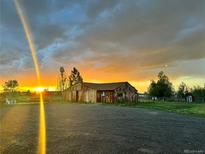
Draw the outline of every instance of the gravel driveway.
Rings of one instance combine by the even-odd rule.
[[[205,153],[205,118],[199,118],[158,111],[143,109],[102,105],[98,104],[94,105],[88,104],[46,104],[46,111],[47,133],[47,153],[52,154],[57,154],[80,153],[84,154],[89,153]],[[0,153],[13,153],[17,154],[30,153],[36,153],[37,149],[38,135],[38,105],[18,105],[14,106],[7,106],[0,109],[1,121],[0,137],[1,141]]]

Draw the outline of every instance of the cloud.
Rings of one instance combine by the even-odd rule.
[[[119,0],[106,0],[102,1],[98,0],[93,1],[89,0],[86,1],[82,0],[51,0],[22,0],[21,2],[24,8],[33,33],[42,69],[52,70],[53,65],[79,66],[84,70],[89,67],[90,72],[106,72],[115,77],[123,72],[127,72],[125,76],[128,80],[143,79],[154,74],[165,65],[169,65],[168,71],[174,76],[191,75],[191,71],[185,71],[184,75],[176,72],[187,70],[192,66],[186,65],[177,69],[181,61],[186,62],[199,61],[205,58],[204,46],[205,36],[205,20],[204,16],[205,12],[205,0],[198,0],[197,3],[192,0],[174,0],[170,1],[158,0],[133,0],[127,1]],[[4,58],[0,58],[1,66],[7,66],[9,61],[14,61],[18,58],[18,65],[12,65],[13,69],[17,68],[19,70],[32,67],[32,64],[27,64],[31,60],[29,57],[28,45],[25,39],[24,33],[12,1],[1,0],[2,8],[0,28],[1,35],[5,36],[0,51]],[[196,69],[193,75],[200,74],[205,71]],[[18,56],[11,55],[13,53]],[[200,65],[199,62],[196,67]]]
[[[9,51],[9,54],[5,52],[1,52],[0,55],[1,59],[0,57],[0,65],[3,66],[1,65],[6,65],[13,64],[11,63],[19,59],[20,58],[20,54],[19,54],[18,50],[14,50],[10,51],[7,50],[8,53]]]

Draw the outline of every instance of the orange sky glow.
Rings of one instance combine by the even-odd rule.
[[[106,71],[92,72],[91,70],[87,70],[79,69],[84,80],[84,81],[89,82],[101,83],[108,82],[116,82],[127,81],[133,85],[139,92],[143,92],[147,91],[147,89],[152,79],[157,80],[156,76],[158,72],[157,72],[151,76],[150,75],[146,76],[142,76],[141,78],[138,77],[137,76],[135,80],[134,77],[128,75],[124,75],[127,73],[122,73],[110,72],[106,73]],[[37,80],[35,75],[34,72],[29,75],[19,75],[14,79],[18,80],[19,84],[18,90],[22,91],[26,91],[29,90],[34,92],[35,91],[42,91],[45,89],[50,91],[54,91],[57,90],[57,84],[59,80],[60,76],[59,74],[59,70],[55,70],[57,71],[52,74],[42,74],[42,85],[40,88],[37,84],[36,79]],[[204,85],[204,80],[200,78],[182,77],[184,78],[176,78],[173,76],[170,77],[170,79],[173,84],[176,90],[178,86],[181,82],[185,82],[188,86],[192,87],[198,85],[203,87]],[[67,77],[70,73],[70,71],[68,68],[66,72]],[[0,81],[6,81],[12,78],[6,78]]]
[[[37,82],[33,61],[22,25],[13,1],[2,0],[1,3],[1,9],[0,36],[5,36],[1,39],[0,50],[0,85],[9,80],[17,80],[19,83],[19,90],[24,91],[42,91],[42,89],[55,90],[59,79],[59,69],[62,65],[66,71],[66,76],[69,76],[71,70],[74,66],[79,70],[84,81],[104,83],[105,82],[115,82],[128,81],[140,92],[146,92],[151,80],[156,80],[158,72],[163,71],[169,78],[176,91],[179,84],[182,82],[186,83],[189,87],[198,86],[204,87],[205,81],[205,42],[205,22],[204,17],[205,11],[204,7],[205,1],[198,2],[182,0],[180,1],[175,0],[167,2],[165,1],[117,1],[113,0],[105,1],[77,1],[51,1],[35,0],[31,1],[23,0],[20,1],[28,21],[34,44],[39,65],[41,80],[40,87]],[[2,91],[2,85],[0,89]]]

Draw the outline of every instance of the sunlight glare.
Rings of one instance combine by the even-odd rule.
[[[38,92],[42,92],[46,89],[43,87],[37,87],[33,89],[35,90],[33,91]]]
[[[29,46],[33,60],[34,65],[38,82],[38,87],[42,86],[41,85],[40,73],[38,61],[38,58],[36,54],[35,47],[33,41],[32,35],[30,29],[29,24],[26,19],[26,17],[24,13],[23,9],[20,4],[18,0],[14,0],[15,5],[17,10],[17,12],[21,21]],[[43,94],[41,92],[40,94],[40,108],[39,125],[39,138],[38,153],[41,154],[46,154],[46,129],[45,114],[43,98]]]

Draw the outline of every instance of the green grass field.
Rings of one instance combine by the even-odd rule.
[[[181,114],[196,116],[201,117],[205,117],[205,104],[199,103],[193,103],[177,102],[141,102],[139,103],[133,103],[135,104],[129,103],[124,103],[118,104],[116,105],[123,106],[132,107],[141,108],[152,109],[156,110],[160,110],[164,111],[173,112]]]

